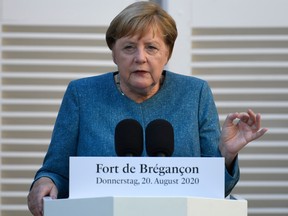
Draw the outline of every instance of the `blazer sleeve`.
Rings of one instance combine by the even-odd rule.
[[[222,157],[219,148],[219,143],[221,132],[218,114],[217,110],[211,90],[206,81],[202,87],[200,99],[199,104],[199,124],[200,138],[201,152],[201,156],[206,157]],[[225,196],[229,195],[239,180],[240,175],[238,161],[237,157],[234,162],[233,170],[230,174],[226,168],[225,173]]]
[[[44,159],[43,165],[36,174],[34,183],[38,179],[42,177],[49,177],[55,184],[58,190],[58,198],[67,198],[69,195],[69,156],[75,156],[77,152],[77,145],[79,125],[79,111],[78,96],[76,87],[73,80],[68,86],[63,98],[54,127],[52,135],[50,144],[46,155]]]

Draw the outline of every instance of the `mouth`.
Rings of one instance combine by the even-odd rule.
[[[147,71],[143,70],[135,70],[134,73],[147,73]]]
[[[148,72],[149,71],[141,70],[137,70],[133,72],[134,74],[142,76],[142,75],[146,75]]]

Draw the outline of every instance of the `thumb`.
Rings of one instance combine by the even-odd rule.
[[[232,113],[228,114],[223,124],[223,127],[231,126],[233,123],[238,117],[239,113],[235,112],[237,113]]]
[[[50,197],[53,199],[57,199],[58,193],[57,187],[54,185],[51,190],[50,193]]]

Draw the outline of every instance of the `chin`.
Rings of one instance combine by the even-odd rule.
[[[134,88],[145,89],[151,87],[149,86],[153,86],[153,83],[145,81],[144,83],[143,80],[141,81],[134,81],[132,84],[132,85]]]

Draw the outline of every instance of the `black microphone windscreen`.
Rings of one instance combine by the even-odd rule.
[[[118,123],[115,129],[115,146],[116,154],[119,156],[141,156],[143,151],[143,129],[140,123],[137,121],[133,119],[124,119]]]
[[[146,149],[148,156],[170,156],[173,154],[174,150],[174,131],[172,125],[167,121],[163,119],[156,119],[151,122],[147,125],[145,133]]]

